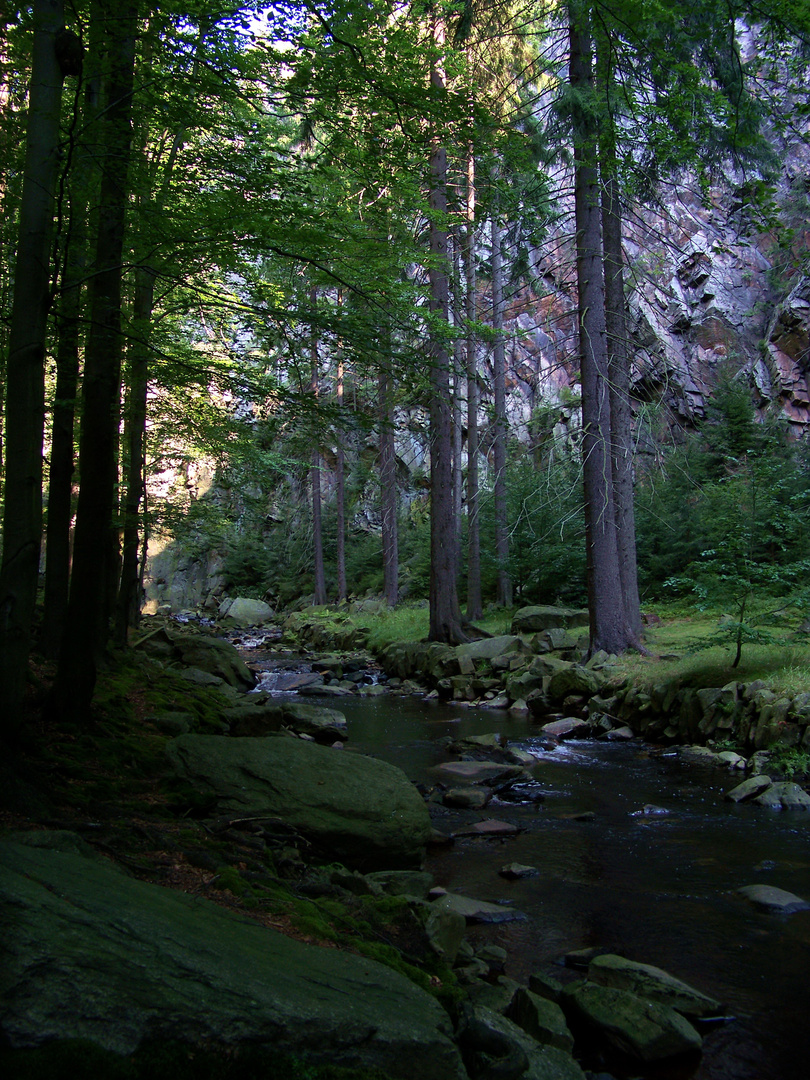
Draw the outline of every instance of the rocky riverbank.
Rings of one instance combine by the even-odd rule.
[[[660,970],[595,951],[570,955],[558,981],[539,970],[522,986],[504,976],[505,953],[491,944],[474,947],[466,935],[474,924],[521,917],[512,909],[438,889],[419,867],[427,845],[438,841],[423,797],[397,768],[344,749],[346,725],[340,710],[254,691],[258,671],[289,671],[293,660],[244,659],[215,636],[158,629],[140,641],[138,677],[126,689],[117,683],[86,737],[43,729],[50,755],[28,763],[52,788],[28,814],[6,814],[0,850],[0,926],[4,948],[1,1062],[7,1075],[33,1075],[31,1062],[50,1052],[48,1077],[75,1076],[75,1039],[105,1056],[99,1076],[175,1077],[177,1057],[196,1061],[194,1076],[364,1076],[579,1080],[599,1061],[602,1077],[615,1053],[641,1071],[664,1057],[694,1056],[724,1008]],[[622,695],[607,657],[583,665],[566,657],[571,626],[520,633],[459,647],[405,646],[389,649],[381,667],[356,653],[313,658],[301,690],[332,695],[420,692],[493,704],[522,687],[510,706],[531,712],[548,747],[583,732],[621,739],[634,735],[605,692]],[[495,734],[459,745],[429,799],[482,810],[493,793],[531,799],[534,758]],[[751,902],[789,912],[805,906],[801,898],[752,886]],[[745,759],[692,749],[695,760],[736,771]],[[763,759],[760,753],[748,779],[752,799],[762,796]],[[535,868],[505,863],[503,877],[530,875]],[[474,835],[497,836],[498,822],[484,818]],[[282,1072],[267,1072],[274,1055],[283,1059]],[[535,637],[556,647],[541,653]]]
[[[632,684],[616,665],[616,658],[600,652],[586,660],[588,612],[554,607],[528,607],[515,613],[510,634],[485,638],[455,647],[431,642],[401,642],[390,645],[374,659],[358,660],[356,654],[365,644],[363,632],[351,624],[342,631],[325,627],[323,620],[301,612],[288,616],[282,624],[285,636],[319,652],[309,676],[309,692],[338,696],[354,693],[422,693],[478,707],[526,712],[540,722],[577,718],[588,724],[589,734],[610,736],[628,729],[635,735],[659,743],[698,744],[721,741],[732,742],[747,754],[775,746],[810,751],[810,692],[778,695],[763,682],[729,682],[721,686],[694,688],[678,676],[667,679],[664,669],[658,681],[646,690]],[[362,674],[370,666],[381,668],[367,681]]]

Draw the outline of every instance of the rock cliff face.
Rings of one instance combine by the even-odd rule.
[[[775,407],[786,415],[797,436],[810,424],[810,394],[807,381],[810,364],[810,278],[783,271],[785,252],[778,235],[754,231],[741,194],[717,189],[705,203],[685,187],[659,209],[642,208],[627,219],[624,244],[635,411],[643,435],[645,405],[657,407],[666,428],[690,427],[701,419],[721,369],[741,373],[756,391],[758,408]],[[509,313],[509,414],[514,430],[528,440],[533,411],[543,404],[558,406],[556,418],[562,429],[576,427],[577,355],[575,297],[571,241],[560,234],[534,253],[535,286],[544,290],[539,298],[524,290],[513,299]],[[786,170],[779,197],[790,220],[806,202],[807,156],[798,152]],[[791,245],[794,251],[806,250],[810,231],[797,219]]]

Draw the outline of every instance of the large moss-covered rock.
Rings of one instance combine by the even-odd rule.
[[[166,752],[178,776],[217,799],[220,812],[279,818],[297,830],[323,854],[361,869],[396,869],[419,863],[431,833],[430,819],[424,801],[402,771],[386,762],[288,737],[240,738],[219,736],[183,735],[169,742]]]
[[[580,610],[551,606],[530,606],[519,609],[512,618],[511,632],[516,635],[530,634],[555,628],[570,628],[588,626],[589,618],[587,610]]]
[[[274,610],[263,601],[250,598],[239,597],[223,601],[219,608],[219,618],[227,618],[240,627],[261,626],[273,620],[275,616]]]
[[[130,1054],[146,1041],[174,1040],[200,1047],[262,1047],[351,1068],[375,1065],[393,1077],[459,1080],[465,1075],[450,1035],[446,1015],[435,999],[392,970],[366,958],[293,940],[197,897],[137,881],[104,859],[88,857],[80,844],[55,840],[61,851],[45,846],[47,837],[37,833],[38,848],[17,840],[0,841],[0,1027],[10,1047],[33,1047],[51,1040],[82,1038],[120,1054]]]
[[[255,685],[256,677],[241,658],[235,646],[225,640],[197,633],[177,633],[161,628],[138,641],[138,647],[144,652],[159,659],[188,668],[199,669],[222,680],[227,684],[237,689],[247,691]]]
[[[502,635],[488,638],[484,638],[457,646],[455,651],[458,657],[468,657],[474,659],[485,659],[490,660],[508,653],[523,653],[527,652],[519,636],[512,635]]]
[[[603,1032],[607,1039],[624,1051],[646,1062],[650,1062],[701,1049],[702,1043],[701,1036],[684,1017],[668,1006],[638,996],[628,991],[586,982],[567,987],[563,994],[563,1007],[574,1011],[585,1020]]]
[[[551,678],[548,688],[549,696],[554,700],[562,701],[566,697],[570,695],[582,695],[588,697],[597,693],[604,684],[604,678],[598,673],[579,665],[573,664],[566,669],[557,671]]]
[[[588,977],[591,981],[631,992],[640,997],[664,1004],[684,1014],[701,1017],[719,1014],[722,1007],[721,1003],[657,967],[628,960],[615,954],[604,954],[592,959],[588,969]]]

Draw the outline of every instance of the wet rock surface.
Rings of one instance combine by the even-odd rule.
[[[375,1065],[392,1076],[410,1080],[415,1075],[442,1080],[460,1080],[464,1073],[446,1013],[434,998],[391,969],[352,953],[304,944],[196,897],[138,881],[94,853],[76,837],[37,833],[34,847],[25,838],[0,842],[0,919],[3,947],[1,1024],[5,1037],[13,1047],[33,1047],[50,1040],[83,1038],[122,1055],[129,1054],[146,1040],[178,1039],[193,1047],[212,1042],[234,1048],[265,1044],[315,1061],[354,1067]]]

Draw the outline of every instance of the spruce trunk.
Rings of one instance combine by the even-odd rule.
[[[430,344],[430,457],[431,547],[429,640],[455,644],[465,641],[456,589],[456,530],[453,518],[450,384],[449,357],[444,330],[449,321],[449,271],[446,223],[447,211],[447,153],[435,135],[430,156],[430,309],[436,329],[432,330]],[[437,62],[431,72],[431,84],[437,113],[445,91],[444,72]],[[438,54],[442,52],[445,41],[445,28],[441,17],[434,12],[433,25],[433,41]]]
[[[589,611],[590,615],[590,652],[620,653],[630,645],[620,581],[611,464],[610,400],[600,205],[597,162],[599,127],[595,112],[587,103],[581,109],[574,104],[575,219],[583,436],[582,443]],[[590,30],[586,6],[570,4],[570,84],[579,99],[593,94]]]
[[[104,120],[105,152],[102,174],[95,265],[90,291],[90,324],[86,348],[79,460],[80,478],[68,618],[52,700],[53,709],[85,722],[95,686],[97,667],[109,640],[109,622],[117,568],[117,489],[122,343],[121,301],[123,248],[128,194],[127,174],[131,147],[131,120],[137,10],[137,3],[114,4],[110,1],[100,4],[109,48],[110,63]]]
[[[62,0],[35,0],[33,50],[25,160],[6,376],[5,482],[3,528],[3,558],[0,570],[0,737],[13,744],[21,725],[39,569],[42,522],[43,443],[45,403],[44,370],[48,311],[50,306],[49,272],[58,158],[60,110],[63,76],[56,54],[56,37],[65,24]]]
[[[503,283],[502,236],[496,198],[491,225],[492,262],[493,326],[494,335],[493,368],[494,410],[495,414],[493,449],[495,525],[495,550],[497,566],[497,586],[496,601],[500,606],[509,607],[512,602],[512,587],[508,569],[509,544],[508,539],[508,513],[506,491],[506,451],[507,429],[505,387],[505,344],[503,334],[504,310]]]

